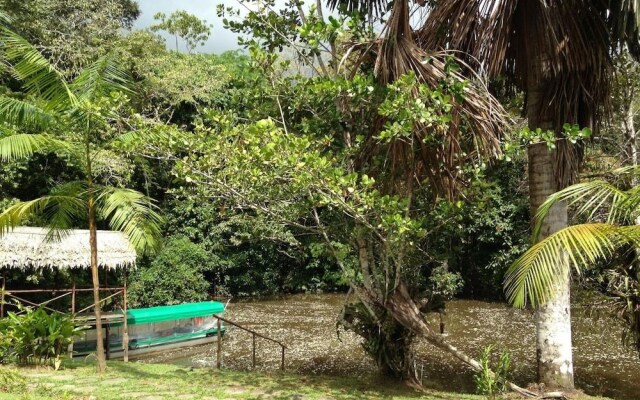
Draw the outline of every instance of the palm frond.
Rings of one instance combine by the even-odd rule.
[[[69,88],[62,73],[55,68],[34,46],[21,36],[4,27],[0,27],[0,39],[4,56],[11,66],[11,71],[15,78],[22,82],[28,93],[36,96],[46,101],[49,108],[54,109],[65,103],[75,104],[77,100]]]
[[[131,91],[128,87],[129,77],[126,71],[118,62],[114,55],[108,55],[102,57],[81,71],[77,78],[70,84],[70,88],[79,100],[93,101],[98,98],[115,91],[127,92]]]
[[[372,44],[356,45],[355,49],[363,52],[362,60],[368,57],[374,60],[374,74],[379,85],[389,85],[408,73],[416,74],[417,82],[436,89],[447,79],[455,80],[457,84],[465,88],[461,99],[455,99],[451,113],[452,121],[444,132],[435,132],[428,126],[419,122],[414,124],[414,137],[417,149],[411,148],[412,144],[404,140],[397,140],[383,147],[376,138],[384,121],[377,121],[361,155],[361,163],[366,165],[375,154],[389,154],[389,167],[394,175],[416,177],[421,180],[427,177],[437,193],[450,198],[454,197],[461,182],[461,165],[481,157],[490,157],[500,154],[500,139],[505,133],[510,120],[499,102],[491,95],[482,79],[476,74],[470,78],[457,71],[450,71],[451,61],[459,66],[465,62],[459,59],[457,53],[445,51],[440,52],[426,51],[416,44],[410,22],[409,6],[406,1],[393,2],[393,8],[385,29],[385,35]],[[430,135],[437,137],[437,144],[424,140]],[[417,165],[406,165],[413,164],[412,152],[416,152]],[[413,95],[418,96],[417,89]]]
[[[553,234],[533,246],[511,265],[505,276],[504,288],[507,300],[517,307],[524,307],[529,304],[535,306],[544,303],[553,297],[555,287],[563,278],[571,264],[577,271],[594,265],[597,261],[609,257],[617,250],[630,243],[636,243],[640,235],[640,226],[618,226],[610,224],[583,224],[568,227]]]
[[[382,17],[389,9],[389,5],[393,2],[389,0],[327,0],[327,5],[332,9],[343,9],[348,12],[358,12],[364,15],[373,15],[377,17]],[[400,0],[405,1],[407,0]]]
[[[67,154],[73,154],[74,150],[73,145],[65,141],[57,139],[45,134],[15,134],[0,139],[0,161],[6,162],[7,161],[28,157],[37,152],[44,152],[48,151],[55,152],[61,152]]]
[[[4,10],[1,10],[0,13],[0,25],[7,25],[11,23],[12,21],[12,20],[11,16],[7,14]]]
[[[613,71],[610,54],[618,42],[608,29],[611,6],[607,1],[579,0],[573,1],[551,0],[440,0],[417,33],[418,41],[423,49],[447,49],[460,51],[469,55],[465,60],[477,70],[486,72],[489,76],[505,78],[507,86],[513,90],[533,91],[542,101],[526,103],[530,127],[553,129],[558,137],[562,137],[564,124],[568,122],[597,129],[603,120],[602,116],[608,110],[609,94]],[[558,187],[565,187],[576,181],[582,155],[581,148],[562,141],[556,153],[555,170]],[[546,116],[543,121],[539,120],[542,115]]]
[[[626,44],[630,53],[636,60],[640,59],[640,37],[639,33],[640,23],[640,0],[611,0],[610,11],[608,20],[609,28],[612,33],[613,37]]]
[[[548,197],[545,201],[538,209],[536,216],[536,223],[533,233],[533,240],[536,241],[539,235],[543,222],[553,205],[559,202],[567,202],[568,206],[578,205],[575,215],[585,215],[591,220],[597,212],[602,212],[606,215],[607,223],[612,224],[616,222],[620,222],[631,214],[632,210],[628,206],[629,194],[619,189],[608,182],[601,180],[594,180],[575,184],[555,193]]]
[[[2,96],[0,99],[0,122],[4,122],[13,125],[21,127],[23,129],[43,130],[51,125],[54,120],[54,116],[47,110],[40,107],[36,104],[7,96]]]
[[[634,178],[640,178],[640,165],[628,165],[616,169],[611,172],[612,177],[619,181],[623,182],[625,181],[629,182]]]
[[[152,199],[135,190],[111,187],[98,187],[96,199],[97,211],[100,218],[108,222],[111,228],[122,232],[126,234],[130,242],[139,252],[145,254],[155,251],[162,233],[160,227],[162,220],[157,208]]]
[[[36,217],[43,220],[45,225],[51,229],[51,238],[55,237],[56,231],[70,229],[86,215],[86,202],[76,196],[70,195],[55,194],[36,199],[15,204],[9,207],[0,214],[0,235],[2,235],[19,225],[32,218]]]

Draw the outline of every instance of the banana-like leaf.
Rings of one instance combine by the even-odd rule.
[[[54,240],[59,237],[61,231],[70,229],[80,220],[86,219],[86,202],[77,196],[69,195],[60,195],[56,194],[18,203],[11,206],[0,214],[0,235],[2,235],[31,218],[38,217],[44,220],[46,227],[50,229],[48,239]]]
[[[528,304],[535,306],[544,303],[554,297],[554,289],[569,267],[573,266],[578,272],[586,268],[592,267],[597,261],[608,258],[617,250],[630,243],[637,244],[640,238],[640,226],[621,226],[610,224],[582,224],[568,227],[557,232],[536,244],[514,262],[506,273],[504,286],[507,300],[517,307],[524,307]]]
[[[17,159],[29,157],[35,153],[49,151],[58,152],[75,155],[77,151],[72,144],[62,140],[57,139],[45,134],[14,134],[0,139],[0,161],[4,162]]]
[[[157,249],[161,235],[162,218],[158,212],[158,208],[154,203],[152,199],[135,190],[111,187],[96,187],[96,198],[97,212],[100,219],[107,221],[112,229],[120,231],[126,234],[130,242],[140,253],[147,254]]]

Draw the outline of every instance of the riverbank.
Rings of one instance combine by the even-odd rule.
[[[281,341],[287,345],[286,358],[287,370],[307,376],[319,376],[353,377],[372,384],[382,379],[374,362],[363,350],[360,337],[349,331],[337,330],[336,324],[345,300],[344,295],[328,294],[292,295],[263,299],[250,299],[230,302],[226,317],[244,326]],[[493,345],[497,352],[508,350],[512,358],[511,379],[523,386],[536,381],[535,340],[535,326],[533,313],[512,308],[505,304],[466,300],[455,300],[447,304],[446,332],[448,342],[476,358],[486,346]],[[595,316],[575,306],[572,312],[574,336],[574,354],[576,386],[592,396],[603,396],[623,400],[637,400],[640,392],[640,361],[636,352],[620,345],[620,329],[612,320]],[[474,393],[473,371],[461,362],[421,340],[417,340],[415,346],[418,369],[425,386],[445,392]],[[223,363],[228,369],[242,371],[252,369],[251,336],[230,327],[223,346]],[[149,358],[148,362],[173,364],[185,367],[215,367],[217,358],[216,345],[190,349],[183,348],[175,352],[166,352]],[[281,361],[279,348],[265,341],[257,341],[257,368],[265,373],[279,370]],[[433,327],[438,327],[439,320],[432,318]]]
[[[379,382],[374,384],[355,378],[347,378],[274,373],[257,373],[185,367],[163,364],[124,363],[115,361],[108,363],[108,371],[101,375],[96,374],[94,364],[77,362],[65,364],[64,368],[58,371],[45,368],[16,368],[0,365],[0,400],[118,400],[122,399],[149,400],[167,400],[172,399],[191,400],[238,399],[249,400],[254,399],[329,400],[382,399],[405,400],[415,399],[428,400],[483,400],[482,396],[436,391],[418,392],[395,382]],[[598,398],[578,395],[574,400],[593,400]]]

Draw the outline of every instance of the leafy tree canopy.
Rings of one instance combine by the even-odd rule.
[[[176,37],[176,51],[178,51],[178,36],[185,41],[188,53],[191,53],[197,46],[203,46],[210,36],[212,25],[206,23],[206,21],[200,19],[196,16],[181,10],[173,13],[167,17],[165,13],[160,12],[154,15],[154,19],[160,22],[151,26],[150,30],[155,32],[164,30]]]
[[[137,3],[132,0],[111,0],[107,1],[95,0],[68,1],[64,0],[1,0],[0,8],[11,20],[12,29],[24,37],[42,51],[53,64],[65,73],[76,74],[85,66],[113,48],[123,29],[130,29],[140,12]]]

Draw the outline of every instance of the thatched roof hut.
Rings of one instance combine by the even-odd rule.
[[[60,240],[46,240],[48,229],[33,227],[17,227],[1,236],[0,237],[0,269],[5,268],[53,268],[57,269],[80,268],[90,268],[89,230],[72,230],[65,233]],[[136,261],[136,253],[124,233],[113,231],[103,231],[99,230],[97,234],[98,254],[99,267],[113,269],[134,266]]]

